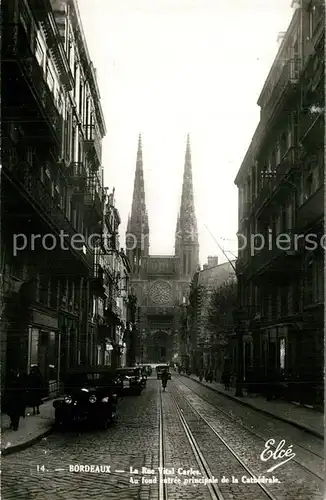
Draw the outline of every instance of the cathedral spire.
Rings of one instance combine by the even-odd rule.
[[[195,212],[193,186],[192,171],[191,154],[190,137],[188,133],[187,138],[182,189],[181,204],[177,222],[175,242],[175,255],[180,259],[179,263],[180,279],[191,279],[198,266],[199,258],[199,249],[198,238],[197,221]]]
[[[191,157],[190,136],[188,133],[187,137],[187,141],[185,157],[182,192],[180,212],[180,222],[181,240],[187,241],[198,242],[197,219],[196,220],[194,201],[193,186]]]
[[[137,248],[137,262],[141,262],[141,256],[145,256],[148,255],[149,242],[148,239],[149,232],[148,221],[148,216],[146,207],[145,196],[144,176],[143,169],[142,139],[139,133],[136,166],[131,213],[128,222],[126,240],[126,247],[129,252],[129,256],[134,259],[134,255],[130,253],[135,251]]]
[[[141,134],[139,134],[138,143],[137,158],[137,162],[142,162],[142,141]]]

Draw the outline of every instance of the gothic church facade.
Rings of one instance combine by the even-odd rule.
[[[137,361],[147,363],[170,362],[177,347],[179,322],[180,306],[189,292],[189,285],[199,265],[199,249],[197,223],[195,212],[192,173],[190,141],[188,134],[186,149],[180,210],[177,219],[175,239],[175,254],[170,256],[150,255],[150,236],[148,216],[145,200],[144,174],[141,136],[139,138],[131,214],[128,220],[126,239],[126,251],[132,268],[131,277],[131,286],[137,298],[139,307],[139,332]]]

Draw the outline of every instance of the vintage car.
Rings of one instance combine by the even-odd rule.
[[[68,372],[65,377],[64,384],[64,397],[54,400],[53,405],[55,409],[55,426],[63,428],[70,424],[87,420],[105,429],[116,420],[117,410],[118,396],[122,388],[122,380],[118,378],[116,373],[106,366],[104,367],[94,366],[96,367],[79,367]]]
[[[169,371],[169,365],[165,364],[163,365],[157,365],[156,368],[157,378],[158,380],[161,379],[161,376],[164,371],[166,371],[168,372],[168,376],[169,380],[171,379],[171,375]]]
[[[151,365],[143,365],[143,367],[142,367],[144,371],[144,372],[147,376],[151,376],[152,374],[152,369]]]
[[[123,385],[123,390],[124,394],[133,394],[140,395],[142,391],[146,385],[146,376],[142,373],[141,368],[137,367],[124,367],[117,369],[117,374],[120,379],[121,376]]]

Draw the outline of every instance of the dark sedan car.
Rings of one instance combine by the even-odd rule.
[[[59,427],[64,427],[69,424],[84,421],[90,421],[105,428],[116,419],[117,406],[120,383],[116,374],[108,367],[100,367],[83,368],[80,367],[67,373],[64,382],[64,390],[65,396],[54,401],[53,405],[55,409],[55,424]]]
[[[117,375],[122,378],[123,390],[125,394],[133,394],[140,395],[142,391],[146,385],[146,376],[143,375],[139,367],[126,367],[117,369]]]

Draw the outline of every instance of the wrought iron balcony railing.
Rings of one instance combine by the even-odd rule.
[[[76,181],[83,180],[83,181],[87,179],[87,170],[83,162],[72,162],[70,165],[70,177],[74,182]]]
[[[107,304],[107,310],[112,311],[113,314],[120,318],[122,314],[121,308],[117,305],[116,300],[116,299],[112,297],[108,299]]]
[[[93,175],[87,178],[87,185],[84,199],[84,203],[89,206],[96,211],[97,215],[101,218],[104,212],[104,191],[100,179],[94,172]]]
[[[31,49],[32,40],[28,35],[21,24],[3,25],[2,58],[2,62],[17,62],[31,89],[33,94],[37,96],[37,100],[47,123],[58,144],[61,144],[62,134],[62,119],[54,103],[54,97],[45,80],[43,71],[38,62],[34,53]]]
[[[298,211],[296,227],[299,232],[305,228],[323,219],[324,217],[324,187],[322,184],[316,191],[309,196],[299,208]]]
[[[324,138],[324,130],[325,116],[324,107],[313,106],[304,113],[300,120],[299,131],[300,129],[300,139],[304,142],[308,135],[311,134],[313,143],[316,144],[317,141],[323,144]],[[319,133],[316,133],[317,127],[319,127]]]
[[[69,167],[69,173],[68,182],[73,188],[73,194],[76,195],[84,196],[86,191],[87,181],[87,170],[83,162],[72,162]]]
[[[296,260],[300,253],[299,244],[294,242],[295,235],[288,231],[289,241],[288,245],[290,250],[281,249],[281,245],[286,243],[281,241],[278,246],[274,240],[272,248],[266,246],[250,258],[246,266],[246,273],[247,277],[253,276],[269,268],[273,268],[274,263],[277,261],[276,269],[277,267],[278,272],[282,274],[285,270],[292,271],[292,265]],[[279,266],[279,260],[282,256],[285,259],[284,266]]]
[[[263,113],[262,117],[264,122],[268,122],[272,116],[274,112],[282,97],[290,89],[297,83],[300,75],[301,65],[301,58],[294,58],[296,59],[291,59],[285,62],[281,70],[280,71],[279,75],[276,79],[275,83],[271,84],[271,88],[267,102],[263,109]]]
[[[69,241],[73,241],[72,239],[74,235],[79,234],[72,225],[56,202],[54,198],[50,192],[37,176],[36,172],[41,170],[41,163],[35,155],[33,165],[23,159],[21,160],[15,155],[11,155],[9,151],[4,150],[2,160],[4,170],[7,171],[13,181],[24,191],[32,206],[36,208],[39,213],[46,216],[50,227],[54,230],[54,233],[68,235]],[[79,250],[73,249],[73,251],[88,267],[92,268],[94,256],[92,250],[85,245],[84,250]],[[18,161],[13,163],[13,158]]]
[[[102,151],[101,138],[96,126],[94,124],[92,125],[86,125],[85,128],[85,144],[89,149],[89,151],[92,151],[96,153],[98,161],[98,166],[101,162],[102,155]]]
[[[252,208],[255,213],[259,211],[270,199],[273,194],[276,190],[285,180],[287,176],[292,170],[296,168],[299,170],[300,162],[300,149],[297,147],[290,147],[287,151],[283,156],[279,164],[276,169],[269,172],[260,173],[266,179],[265,184],[260,191],[258,196],[253,203]]]

